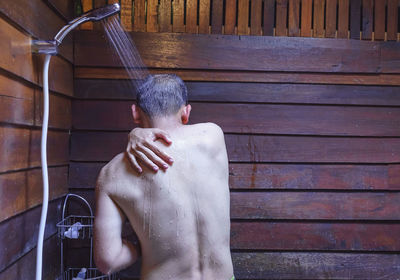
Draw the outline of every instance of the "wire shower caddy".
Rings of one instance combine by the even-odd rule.
[[[60,241],[60,253],[61,277],[58,279],[67,280],[71,280],[79,273],[82,268],[72,268],[64,269],[64,243],[65,239],[69,239],[74,240],[78,239],[85,240],[90,240],[90,245],[89,268],[86,269],[86,279],[96,280],[101,279],[117,280],[119,279],[116,273],[109,275],[102,274],[98,269],[93,266],[93,233],[94,215],[91,207],[87,200],[80,196],[75,194],[67,194],[63,205],[62,216],[62,220],[57,225],[57,234]],[[71,196],[84,202],[90,212],[90,216],[72,215],[65,217],[65,213],[68,200]],[[75,236],[71,235],[73,233],[77,234]]]

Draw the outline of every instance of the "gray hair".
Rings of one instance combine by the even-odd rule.
[[[188,99],[188,95],[186,86],[180,77],[174,74],[159,74],[155,75],[149,75],[149,76],[137,92],[137,104],[150,118],[159,117],[163,117],[177,113],[181,107],[187,105]]]

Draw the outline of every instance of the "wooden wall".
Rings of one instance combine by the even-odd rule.
[[[230,162],[231,212],[231,246],[237,279],[392,279],[400,274],[400,129],[400,45],[396,43],[324,39],[146,33],[131,33],[142,56],[152,73],[177,73],[187,82],[192,110],[192,123],[210,121],[219,124],[224,129]],[[125,70],[112,59],[100,32],[80,31],[75,38],[75,99],[73,103],[73,126],[70,157],[71,163],[69,182],[72,191],[83,195],[93,202],[93,190],[99,169],[126,146],[127,133],[133,126],[130,114],[130,106],[134,101],[134,94],[125,90],[122,85],[127,77]]]
[[[150,32],[162,32],[241,35],[332,38],[347,38],[367,40],[381,40],[394,41],[399,40],[399,28],[398,15],[400,4],[399,0],[281,0],[181,0],[108,0],[108,3],[121,2],[121,23],[127,31]],[[104,5],[106,0],[82,0],[82,7],[84,11]],[[83,29],[96,29],[96,24],[84,24]]]
[[[1,2],[0,9],[0,167],[0,279],[33,279],[35,274],[36,247],[42,200],[42,184],[40,162],[40,140],[42,117],[42,77],[43,57],[31,54],[30,39],[52,39],[57,32],[72,16],[72,1],[62,1],[52,0],[48,1],[36,0],[28,1],[14,0]],[[62,198],[68,191],[69,131],[71,124],[71,99],[73,95],[73,72],[72,37],[65,39],[59,55],[52,58],[50,66],[50,118],[48,142],[48,154],[50,185],[50,200],[44,246],[44,254],[43,279],[55,279],[59,272],[59,251],[55,236],[56,224],[60,218],[60,209]]]

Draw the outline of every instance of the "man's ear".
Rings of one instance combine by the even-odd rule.
[[[132,111],[132,115],[133,117],[134,123],[139,124],[141,123],[141,119],[139,110],[140,110],[138,106],[134,104],[131,107]]]
[[[183,124],[187,124],[188,123],[191,110],[191,105],[189,104],[185,106],[182,111],[181,116],[181,120]]]

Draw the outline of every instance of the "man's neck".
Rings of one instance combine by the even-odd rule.
[[[181,127],[182,126],[183,126],[182,122],[175,116],[170,116],[172,117],[168,117],[156,118],[149,121],[148,127],[156,128],[168,131],[171,131]]]

